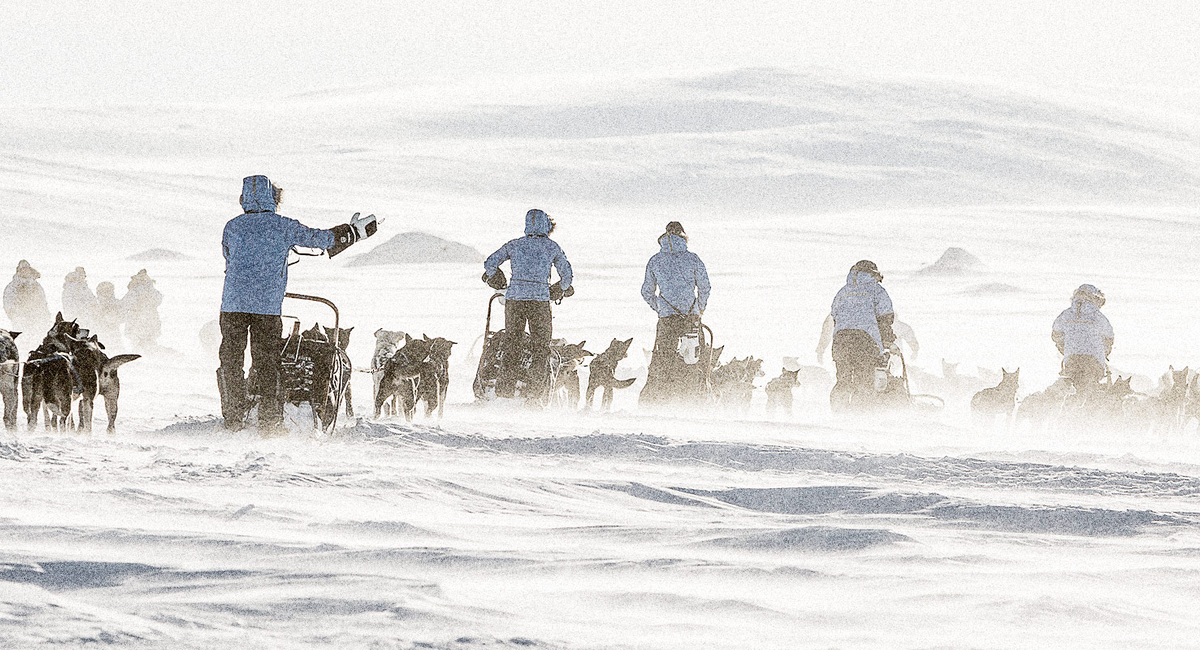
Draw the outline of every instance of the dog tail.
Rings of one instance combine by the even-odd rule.
[[[115,370],[124,364],[142,357],[138,354],[123,354],[110,358],[104,365],[104,369],[108,370],[109,369]]]
[[[623,388],[627,388],[633,384],[636,380],[636,378],[632,378],[624,380],[617,380],[613,382],[613,387],[619,389]]]

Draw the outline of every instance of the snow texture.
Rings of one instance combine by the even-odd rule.
[[[144,267],[161,294],[161,333],[141,358],[122,366],[118,434],[55,434],[24,428],[0,435],[0,646],[231,648],[1180,648],[1193,646],[1200,553],[1200,441],[1194,421],[1181,431],[974,426],[966,402],[1002,368],[1021,367],[1021,396],[1046,388],[1060,369],[1049,326],[1083,281],[1103,288],[1116,337],[1111,363],[1152,385],[1170,366],[1198,365],[1196,280],[1200,145],[1196,131],[1143,115],[956,83],[755,69],[614,83],[560,84],[541,94],[517,87],[448,92],[373,88],[323,92],[260,103],[0,107],[6,142],[0,157],[0,269],[28,258],[57,311],[60,278],[82,265],[92,286],[124,281]],[[635,409],[641,382],[617,392],[613,414],[534,412],[504,404],[472,405],[471,387],[489,296],[475,264],[424,263],[399,232],[411,230],[486,251],[521,233],[525,211],[536,204],[556,216],[556,237],[577,270],[577,294],[555,307],[554,335],[595,348],[611,338],[636,339],[617,377],[641,376],[657,319],[638,297],[643,271],[666,221],[681,220],[713,280],[706,318],[727,358],[756,355],[772,377],[786,356],[808,364],[831,298],[855,260],[876,260],[898,312],[922,341],[916,386],[949,398],[944,412],[833,419],[827,403],[829,365],[804,367],[794,417],[768,417],[760,389],[747,412],[647,414]],[[290,270],[289,290],[331,298],[352,334],[348,354],[360,370],[369,366],[376,328],[454,339],[449,404],[444,421],[347,418],[331,438],[298,431],[272,440],[221,429],[211,349],[222,285],[221,228],[237,213],[242,176],[264,172],[286,189],[280,212],[317,228],[344,223],[355,210],[386,217],[379,238],[400,237],[354,259],[303,259]],[[923,265],[955,246],[986,260],[968,275],[919,273]],[[332,313],[321,305],[286,301],[284,314],[332,326]],[[352,378],[358,415],[369,410],[371,377],[358,371]],[[187,258],[128,260],[147,248],[177,251]],[[24,355],[42,336],[32,330],[16,339]],[[358,267],[380,249],[388,264]]]

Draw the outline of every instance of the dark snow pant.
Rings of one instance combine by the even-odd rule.
[[[832,348],[832,357],[836,366],[836,382],[830,394],[830,409],[835,412],[858,411],[869,409],[878,402],[874,386],[875,370],[880,361],[879,347],[868,333],[860,330],[842,330],[835,333]]]
[[[1066,357],[1063,362],[1063,374],[1071,383],[1074,387],[1076,392],[1069,400],[1068,407],[1083,408],[1091,401],[1097,397],[1101,388],[1100,381],[1105,377],[1105,369],[1098,359],[1090,355],[1073,354]]]
[[[527,398],[545,399],[548,381],[550,345],[552,336],[552,315],[550,301],[506,300],[505,305],[505,330],[500,375],[497,382],[496,393],[498,397],[513,397],[519,373],[522,354],[520,347],[523,337],[516,334],[524,332],[528,324],[530,352],[532,359],[527,384],[521,395]]]
[[[658,318],[655,342],[646,383],[639,397],[639,404],[659,404],[671,401],[688,399],[696,396],[699,388],[695,369],[686,364],[679,352],[679,341],[683,335],[695,328],[698,318],[693,315],[677,315]]]
[[[242,428],[248,406],[246,401],[247,390],[243,367],[248,338],[252,363],[250,372],[254,385],[250,386],[250,393],[260,395],[258,419],[260,426],[276,426],[282,424],[282,406],[280,396],[280,363],[282,344],[282,321],[280,316],[233,312],[221,312],[219,321],[222,337],[219,350],[220,368],[219,373],[222,413],[227,429],[236,430]]]

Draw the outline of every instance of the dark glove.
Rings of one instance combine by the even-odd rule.
[[[486,272],[482,275],[482,281],[495,290],[500,291],[506,289],[508,284],[502,269],[497,268],[495,272],[492,276],[488,276]]]
[[[574,295],[574,285],[570,286],[564,291],[561,286],[561,282],[556,282],[550,286],[549,291],[551,300],[557,304],[560,304],[564,297],[569,297]]]
[[[361,239],[365,239],[377,232],[377,223],[374,214],[364,218],[360,218],[360,213],[354,213],[350,223],[334,226],[331,230],[335,237],[335,245],[327,250],[328,256],[332,258]]]

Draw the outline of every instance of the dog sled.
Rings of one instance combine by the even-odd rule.
[[[639,405],[660,407],[676,404],[713,405],[716,401],[716,393],[714,389],[714,370],[721,351],[713,349],[714,331],[698,317],[679,338],[675,350],[658,352],[662,355],[656,366],[652,359],[645,386],[639,396]]]
[[[517,363],[514,398],[549,398],[551,404],[558,406],[570,403],[569,389],[560,386],[559,375],[574,369],[574,365],[562,354],[565,341],[555,338],[551,343],[546,382],[547,394],[539,395],[528,394],[528,386],[532,384],[533,358],[530,346],[531,338],[528,332],[523,330],[516,334],[522,338],[517,348],[519,356]],[[495,292],[489,299],[480,359],[472,386],[476,401],[490,401],[497,398],[496,387],[501,375],[505,338],[508,334],[503,328],[492,330],[491,325],[494,305],[499,301],[502,306],[504,296],[503,292]],[[574,402],[578,402],[579,384],[575,383]]]
[[[347,396],[352,369],[351,361],[340,344],[340,315],[335,303],[325,298],[288,292],[284,298],[324,304],[332,310],[334,325],[327,336],[316,328],[301,333],[299,317],[284,316],[285,320],[293,320],[290,332],[283,340],[280,366],[281,400],[303,412],[307,409],[312,415],[312,427],[328,435],[332,433],[336,425],[339,412]]]
[[[945,401],[940,397],[930,394],[918,394],[912,392],[906,362],[902,352],[897,351],[888,355],[885,365],[876,369],[876,387],[878,402],[884,409],[897,410],[909,409],[923,413],[937,413],[944,409]]]
[[[503,305],[504,293],[497,291],[489,298],[479,365],[472,386],[474,395],[477,401],[490,401],[496,398],[496,386],[500,377],[503,358],[503,343],[507,334],[503,328],[492,330],[491,325],[494,305],[499,301]],[[518,348],[520,357],[517,363],[517,380],[514,392],[514,397],[530,397],[522,394],[530,383],[530,376],[532,364],[532,353],[529,345],[530,337],[528,332],[523,331],[518,334],[522,337],[522,343]],[[556,378],[552,374],[549,379],[552,386]]]

